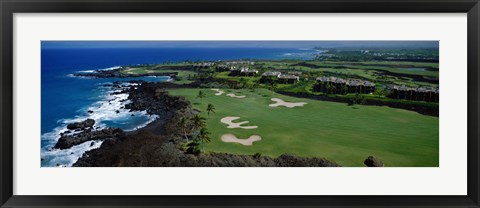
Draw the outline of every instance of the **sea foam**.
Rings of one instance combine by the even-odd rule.
[[[70,166],[87,151],[100,147],[102,141],[89,141],[65,150],[53,149],[53,147],[60,137],[60,134],[68,130],[66,126],[70,123],[83,121],[87,119],[95,119],[95,124],[94,126],[97,130],[109,127],[121,128],[125,131],[132,131],[147,125],[159,117],[156,115],[149,115],[144,111],[131,111],[123,107],[131,102],[127,93],[121,93],[123,88],[139,85],[135,83],[123,83],[120,89],[106,90],[104,86],[112,83],[102,83],[99,89],[103,89],[106,91],[101,96],[100,100],[77,111],[78,115],[73,118],[67,118],[57,121],[60,125],[51,131],[42,135],[42,143],[44,143],[42,150],[42,166],[55,167],[66,167]]]

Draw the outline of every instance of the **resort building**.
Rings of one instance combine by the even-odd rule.
[[[247,67],[243,67],[239,69],[236,69],[236,67],[232,67],[230,70],[230,72],[229,76],[256,76],[254,75],[258,74],[258,70],[250,69]]]
[[[387,86],[391,93],[388,97],[398,99],[414,100],[419,101],[435,102],[439,102],[439,89],[423,87],[414,88],[405,86],[391,85]]]
[[[375,89],[375,84],[369,81],[356,79],[344,79],[331,76],[332,77],[327,77],[323,76],[316,79],[317,83],[314,87],[314,92],[321,92],[335,94],[344,94],[351,93],[368,94],[373,93]]]
[[[277,78],[283,73],[276,71],[270,71],[263,73],[262,76],[269,77],[277,77]]]
[[[299,76],[287,74],[288,75],[282,74],[281,73],[278,77],[278,79],[279,83],[286,84],[293,84],[298,81],[299,81]]]

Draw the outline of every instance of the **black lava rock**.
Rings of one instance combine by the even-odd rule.
[[[382,162],[373,156],[369,156],[364,162],[364,164],[368,167],[382,167],[384,166],[383,162]]]
[[[113,138],[118,137],[124,134],[123,130],[122,130],[118,128],[107,128],[102,130],[94,131],[83,132],[73,135],[64,136],[60,137],[54,148],[61,149],[67,149],[87,141],[96,140],[103,140],[109,138]]]
[[[95,123],[95,120],[91,119],[87,119],[81,122],[77,122],[69,124],[67,126],[68,129],[71,130],[81,129],[88,128],[92,127]]]

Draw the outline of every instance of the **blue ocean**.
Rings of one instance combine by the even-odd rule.
[[[66,131],[66,125],[71,122],[82,121],[88,118],[94,119],[98,127],[118,127],[127,131],[142,127],[157,118],[149,115],[144,112],[129,112],[125,110],[117,111],[127,102],[128,95],[124,94],[112,95],[112,88],[106,86],[116,81],[139,80],[158,82],[170,81],[170,77],[153,77],[114,79],[80,78],[72,76],[73,73],[84,72],[90,72],[94,70],[109,70],[125,65],[149,64],[169,62],[192,61],[207,61],[247,59],[311,59],[315,54],[315,50],[284,48],[141,48],[42,48],[41,53],[41,148],[42,167],[69,167],[86,151],[97,148],[101,145],[101,141],[87,142],[65,150],[52,149],[58,139],[60,133]]]

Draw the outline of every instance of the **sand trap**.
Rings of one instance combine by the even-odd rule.
[[[281,100],[283,99],[276,98],[272,98],[271,101],[277,102],[273,104],[268,105],[271,107],[275,107],[284,106],[290,108],[297,107],[301,107],[308,103],[302,102],[295,102],[297,103],[292,102],[288,102]]]
[[[246,96],[245,95],[239,96],[238,96],[233,93],[228,93],[230,94],[226,94],[227,96],[235,98],[245,98]]]
[[[255,129],[259,127],[257,126],[240,126],[247,123],[249,123],[249,121],[245,121],[237,123],[233,123],[232,121],[241,118],[239,117],[225,117],[221,119],[221,122],[226,124],[229,126],[226,128],[234,128],[251,129]]]
[[[232,142],[241,144],[246,146],[250,146],[254,143],[253,142],[259,141],[261,140],[261,136],[257,135],[251,135],[249,138],[245,139],[240,139],[235,136],[236,135],[230,134],[225,134],[221,136],[221,140],[224,142]]]
[[[217,89],[210,89],[212,90],[218,92],[214,94],[218,96],[223,94],[225,92],[223,90]]]

